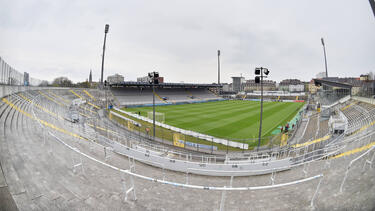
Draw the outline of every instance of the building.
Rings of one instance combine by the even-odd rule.
[[[116,75],[112,75],[107,77],[107,81],[109,84],[113,84],[120,83],[124,82],[124,76],[123,76],[119,74],[114,74]]]
[[[255,91],[260,91],[261,89],[261,84],[259,83],[255,83],[255,80],[253,79],[249,80],[246,80],[245,84],[244,85],[244,91],[250,92]],[[276,90],[276,81],[268,80],[263,80],[263,90],[266,91],[272,91]]]
[[[232,88],[234,92],[238,92],[243,91],[244,84],[245,78],[243,77],[232,77],[233,82],[232,83]]]
[[[303,92],[305,91],[305,87],[304,83],[300,83],[302,84],[295,84],[295,85],[293,84],[289,85],[289,92]]]
[[[24,81],[23,82],[24,86],[29,86],[30,82],[29,84],[29,73],[25,72],[24,73]]]
[[[137,82],[148,83],[150,80],[151,79],[147,76],[143,76],[145,77],[139,77],[137,78]]]
[[[309,84],[308,89],[310,94],[315,94],[320,87],[316,86],[314,80],[312,79]]]
[[[286,80],[282,80],[279,84],[279,90],[281,91],[298,92],[303,92],[304,90],[304,83],[297,79],[284,79]]]
[[[223,86],[222,89],[223,92],[228,92],[232,91],[232,84],[224,83],[220,84]]]
[[[304,84],[304,92],[309,92],[309,86],[310,82],[303,82]]]
[[[362,81],[358,80],[358,81],[353,82],[355,83],[351,83],[352,87],[351,92],[352,95],[356,95],[360,94],[360,93],[362,89],[362,85],[363,87]]]
[[[164,83],[164,77],[159,77],[157,78],[158,82],[159,83]]]
[[[369,79],[369,75],[360,75],[360,80],[363,81],[368,81]]]
[[[145,83],[149,83],[150,82],[150,78],[149,76],[145,76],[143,77],[139,77],[137,78],[137,82]],[[164,83],[164,77],[159,77],[157,78],[158,82],[159,83]]]

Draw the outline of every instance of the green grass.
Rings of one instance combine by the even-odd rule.
[[[218,102],[212,102],[193,104],[174,105],[160,106],[156,107],[156,112],[160,112],[165,114],[165,123],[180,128],[190,130],[217,137],[234,140],[250,139],[258,136],[260,113],[260,102],[248,101],[220,101]],[[263,111],[263,124],[262,137],[270,136],[272,131],[281,125],[285,124],[295,116],[304,103],[286,102],[264,102]],[[139,107],[137,108],[125,108],[124,110],[131,112],[136,112],[140,111],[142,116],[147,116],[147,112],[152,111],[152,107]]]

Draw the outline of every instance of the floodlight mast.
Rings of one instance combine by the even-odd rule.
[[[155,140],[155,128],[156,130],[155,121],[155,82],[159,83],[157,82],[159,81],[155,81],[158,80],[159,74],[160,73],[153,71],[155,72],[151,72],[148,74],[150,81],[151,85],[152,83],[153,95],[153,137]]]
[[[369,0],[370,4],[371,7],[375,17],[375,0]]]
[[[324,40],[325,39],[321,38],[321,42],[323,47],[324,55],[325,63],[326,77],[327,79],[328,75],[327,64],[326,52]]]
[[[261,142],[262,126],[262,122],[263,104],[263,78],[267,78],[268,73],[269,75],[269,70],[266,68],[261,67],[259,68],[255,68],[255,75],[259,75],[260,73],[260,76],[256,76],[255,79],[255,83],[260,83],[261,87],[261,96],[260,121],[259,128],[258,143],[257,150],[258,152]],[[265,74],[266,76],[262,75]]]
[[[216,51],[218,52],[218,83],[220,86],[220,50]]]
[[[105,31],[104,42],[103,47],[102,60],[101,71],[101,75],[100,84],[103,89],[103,80],[104,64],[105,49],[106,43],[106,36],[109,30],[109,24],[106,24],[105,27]]]
[[[155,133],[156,135],[155,131],[156,127],[155,126],[155,79],[153,75],[153,86],[152,84],[153,90],[153,137],[155,141]]]

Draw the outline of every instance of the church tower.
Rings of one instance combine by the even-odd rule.
[[[92,84],[92,70],[90,68],[89,81],[90,87]]]

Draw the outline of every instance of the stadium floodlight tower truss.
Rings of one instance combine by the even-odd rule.
[[[149,81],[150,84],[152,84],[153,93],[152,97],[153,95],[153,137],[155,140],[155,127],[156,129],[155,124],[155,84],[158,84],[159,82],[159,73],[154,71],[155,72],[152,72],[148,73]]]
[[[260,83],[261,87],[261,101],[260,119],[259,130],[258,143],[257,152],[259,149],[261,141],[262,127],[262,122],[263,104],[263,78],[267,78],[268,73],[269,75],[269,70],[266,68],[261,67],[259,68],[255,68],[255,83]]]

